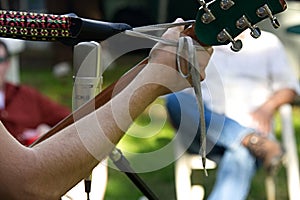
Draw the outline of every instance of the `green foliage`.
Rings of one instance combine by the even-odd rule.
[[[25,84],[33,87],[45,95],[58,102],[71,108],[72,106],[72,95],[73,83],[72,76],[70,73],[68,76],[59,78],[54,77],[52,73],[52,70],[48,68],[22,68],[21,71],[20,77],[22,85],[23,84]]]

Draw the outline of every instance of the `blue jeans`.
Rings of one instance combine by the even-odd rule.
[[[242,139],[248,134],[253,132],[253,130],[242,126],[236,122],[223,115],[213,112],[205,107],[205,117],[208,147],[207,145],[208,158],[213,153],[215,149],[223,149],[224,151],[218,166],[217,178],[212,192],[209,196],[208,200],[240,200],[245,199],[248,195],[252,178],[256,170],[256,160],[250,153],[241,143]],[[178,93],[167,95],[166,100],[166,106],[168,110],[171,121],[177,130],[177,133],[183,146],[191,153],[199,153],[200,141],[199,114],[198,107],[195,96],[182,92],[178,92]]]

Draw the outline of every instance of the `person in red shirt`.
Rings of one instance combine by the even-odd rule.
[[[55,102],[31,87],[23,85],[16,85],[8,82],[5,77],[10,65],[10,57],[8,49],[5,43],[0,40],[0,119],[9,132],[21,143],[27,146],[31,144],[36,139],[49,128],[53,126],[70,114],[70,109]]]

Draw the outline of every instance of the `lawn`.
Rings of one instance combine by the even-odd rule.
[[[146,112],[137,119],[135,124],[129,130],[126,135],[121,141],[118,146],[134,166],[139,167],[142,165],[149,166],[164,166],[154,171],[140,173],[139,175],[160,199],[175,199],[174,173],[174,163],[165,164],[164,160],[172,160],[172,152],[170,151],[158,158],[152,158],[137,160],[132,153],[138,153],[139,155],[144,153],[158,151],[163,147],[171,143],[174,135],[174,130],[167,120],[165,111],[163,107],[163,99],[159,99],[146,111],[151,111],[149,115]],[[21,70],[21,81],[35,87],[42,92],[57,101],[68,106],[72,107],[72,75],[59,79],[52,76],[51,69],[45,68],[35,68],[23,67]],[[109,179],[106,193],[105,200],[133,200],[138,199],[143,195],[131,181],[127,178],[125,174],[109,167]],[[259,170],[254,179],[252,185],[249,200],[261,200],[266,199],[266,196],[264,184],[265,174],[263,170]],[[128,70],[132,63],[138,62],[138,57],[131,60],[120,60],[118,64],[123,63],[122,67],[110,69],[104,75],[104,88],[108,85],[121,74]],[[287,194],[286,178],[284,168],[281,169],[276,177],[277,193],[277,199],[283,200],[288,199]],[[202,171],[196,171],[193,174],[193,180],[204,185],[209,193],[212,187],[216,170],[211,170],[208,177],[204,176]],[[300,133],[300,110],[298,106],[293,109],[294,115],[294,120],[296,132]],[[298,152],[300,149],[300,138],[297,134],[298,148]],[[281,128],[277,127],[277,132]]]

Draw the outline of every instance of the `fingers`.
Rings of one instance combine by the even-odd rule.
[[[177,51],[177,47],[176,46],[166,45],[159,43],[151,50],[149,62],[153,63],[157,63],[172,67],[173,68],[177,70],[175,60],[176,55]],[[197,57],[199,58],[198,62],[199,62],[200,69],[196,69],[199,71],[201,78],[203,81],[206,75],[205,73],[205,69],[213,52],[213,48],[209,46],[205,46],[204,50],[197,50]],[[169,40],[175,41],[179,41],[178,40],[180,36],[184,36],[183,31],[184,33],[184,26],[175,26],[177,27],[170,28],[163,34],[162,38]],[[175,20],[176,23],[184,21],[180,18],[179,18]],[[183,63],[183,67],[182,69],[185,73],[187,68],[185,68]]]
[[[203,81],[205,79],[206,75],[205,70],[207,66],[211,56],[213,52],[213,48],[212,47],[208,47],[204,49],[206,50],[204,51],[198,51],[197,53],[197,57],[199,58],[198,60],[200,68],[199,70],[200,70],[201,81]]]
[[[182,31],[183,33],[184,27],[185,26],[175,26],[177,27],[170,28],[164,33],[162,37],[168,39],[178,40],[178,39],[180,35]],[[174,21],[175,23],[182,22],[183,22],[183,19],[179,18],[178,18]]]
[[[175,65],[174,58],[176,54],[176,48],[175,46],[165,45],[161,43],[157,43],[151,51],[150,53],[150,57],[149,62],[153,63],[157,63],[161,64],[175,68]],[[180,36],[181,32],[184,30],[184,26],[177,26],[167,29],[167,31],[161,37],[168,40],[177,41]],[[176,22],[182,22],[184,21],[180,18],[179,18],[174,21]]]

